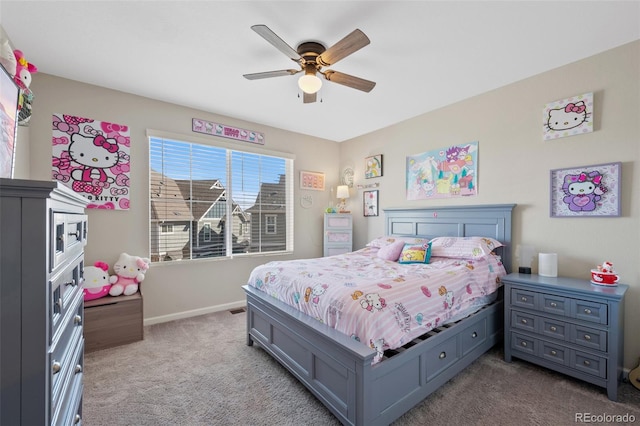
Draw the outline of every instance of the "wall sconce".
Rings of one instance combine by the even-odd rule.
[[[299,88],[304,92],[309,94],[313,94],[319,91],[322,85],[322,81],[316,74],[316,68],[311,64],[307,64],[305,67],[305,75],[299,78],[298,83]]]
[[[336,194],[336,198],[340,199],[340,204],[339,202],[338,208],[340,213],[347,213],[349,212],[345,210],[346,204],[346,199],[349,198],[349,189],[347,185],[339,185],[337,188]]]

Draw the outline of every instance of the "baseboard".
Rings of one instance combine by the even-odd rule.
[[[242,300],[240,301],[219,305],[218,305],[172,314],[146,318],[142,321],[144,326],[167,322],[211,313],[223,311],[240,308],[246,306],[246,300]]]

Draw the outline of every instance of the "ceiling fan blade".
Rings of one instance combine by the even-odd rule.
[[[317,92],[312,94],[311,94],[304,92],[303,93],[303,103],[312,103],[316,102],[317,98]]]
[[[242,75],[247,79],[252,80],[275,77],[293,75],[301,71],[302,70],[288,69],[286,70],[281,70],[265,72],[246,74]]]
[[[323,74],[327,80],[343,85],[359,90],[366,92],[369,92],[375,87],[376,83],[371,81],[339,72],[335,71],[327,70]]]
[[[258,25],[254,25],[250,28],[279,50],[286,55],[291,59],[297,62],[300,58],[298,52],[291,47],[270,29],[265,25],[260,24]]]
[[[369,38],[360,30],[356,29],[318,56],[316,62],[322,66],[329,66],[335,63],[369,44],[370,42]]]

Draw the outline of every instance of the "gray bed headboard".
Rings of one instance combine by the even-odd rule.
[[[507,273],[512,271],[512,214],[515,204],[498,204],[496,205],[486,205],[420,208],[391,208],[383,209],[385,216],[385,235],[419,236],[430,238],[441,236],[482,236],[491,237],[501,242],[505,245],[500,254]]]

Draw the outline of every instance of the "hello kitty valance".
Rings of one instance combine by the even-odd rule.
[[[130,134],[128,126],[65,114],[53,114],[52,119],[52,144],[53,148],[52,161],[52,178],[61,182],[89,201],[88,208],[96,208],[114,210],[129,210],[130,156]]]

